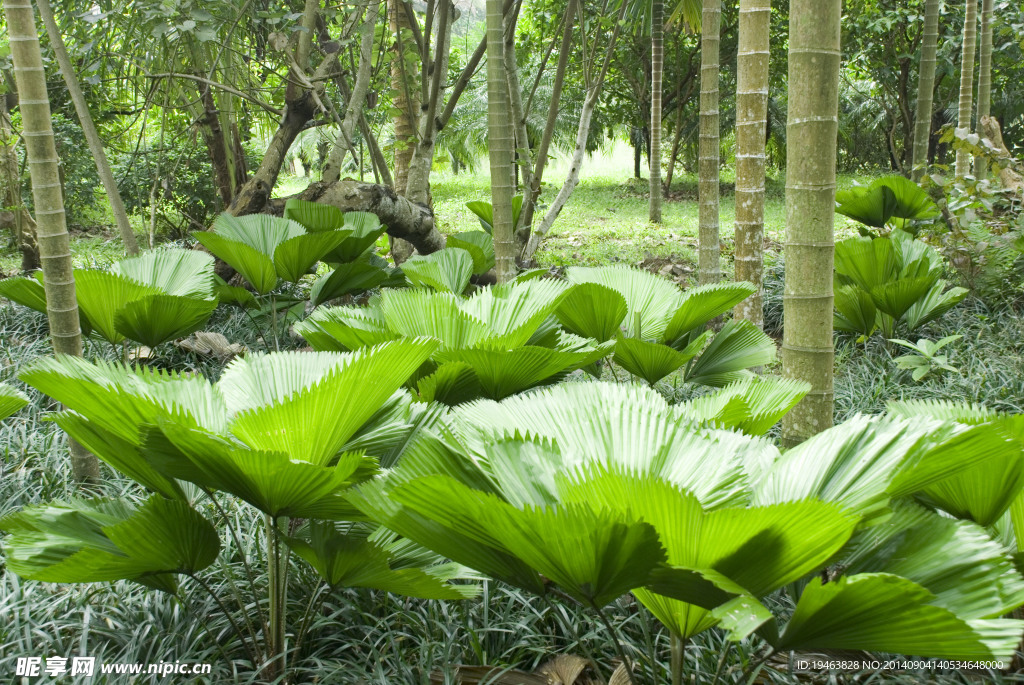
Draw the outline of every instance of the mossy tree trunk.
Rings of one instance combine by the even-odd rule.
[[[735,248],[735,277],[737,281],[747,281],[757,286],[757,291],[735,307],[735,317],[749,321],[759,327],[763,327],[763,259],[765,180],[765,154],[769,76],[769,37],[771,6],[770,0],[739,0],[739,39],[737,63],[736,130]]]
[[[811,386],[809,394],[783,419],[782,444],[790,447],[833,425],[833,291],[834,221],[840,54],[840,23],[843,0],[792,0],[790,7],[789,65],[788,69],[789,101],[787,132],[787,158],[784,317],[784,335],[782,351],[783,376],[807,381]]]
[[[923,176],[927,167],[932,123],[933,96],[936,67],[936,58],[938,35],[938,23],[941,4],[942,0],[926,0],[924,24],[922,39],[922,52],[920,61],[917,104],[915,118],[915,128],[912,165],[912,179],[918,183]]]
[[[40,265],[35,222],[23,201],[19,161],[15,146],[17,142],[8,113],[8,95],[0,93],[0,162],[0,197],[4,208],[0,213],[0,225],[12,233],[13,240],[22,255],[21,270],[27,272],[38,269]]]
[[[502,0],[487,0],[486,7],[488,126],[488,135],[491,191],[493,211],[493,237],[496,265],[496,276],[499,283],[508,281],[515,277],[516,270],[511,201],[513,192],[512,179],[513,134],[510,118],[507,79],[504,60],[504,25]]]
[[[652,0],[651,27],[652,48],[651,53],[652,78],[651,103],[650,145],[649,164],[649,220],[659,224],[662,220],[661,148],[662,130],[662,101],[664,54],[664,0]]]
[[[698,278],[701,285],[720,281],[719,177],[719,129],[720,125],[719,108],[719,63],[721,16],[721,0],[704,0],[702,10],[700,110],[699,117],[698,172],[699,227],[698,242]]]
[[[43,274],[50,334],[54,353],[81,356],[82,344],[73,270],[59,172],[59,162],[54,141],[46,81],[32,5],[26,0],[3,0],[16,83],[18,88],[27,160],[29,166],[36,217],[39,253]],[[72,473],[78,482],[95,481],[99,476],[98,460],[72,442]]]
[[[970,133],[973,104],[973,84],[976,48],[978,0],[966,0],[961,69],[958,122],[957,127],[960,134],[965,135]],[[962,178],[970,173],[971,159],[970,153],[964,150],[958,150],[956,154],[955,173],[956,178]]]

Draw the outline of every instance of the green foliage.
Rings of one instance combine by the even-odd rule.
[[[702,286],[681,291],[673,284],[646,271],[624,267],[577,267],[567,270],[568,281],[578,284],[556,312],[561,324],[575,334],[602,340],[614,335],[616,342],[614,361],[631,373],[642,378],[652,385],[685,365],[684,381],[720,387],[749,376],[746,369],[770,363],[775,357],[775,342],[747,321],[729,321],[717,335],[705,330],[708,322],[728,311],[754,291],[748,283],[725,283]]]
[[[112,265],[109,271],[94,269],[78,269],[74,271],[77,299],[84,333],[94,332],[111,344],[116,345],[127,339],[152,347],[187,335],[201,328],[208,320],[217,304],[212,257],[201,252],[171,248],[149,251],[137,257],[125,259]],[[38,311],[47,311],[40,272],[33,278],[14,278],[0,281],[0,295]]]
[[[1012,569],[996,545],[971,523],[953,522],[937,530],[920,522],[942,520],[928,511],[913,519],[885,515],[908,505],[907,497],[969,469],[960,456],[968,449],[982,463],[1019,456],[1021,449],[988,426],[965,426],[934,420],[858,419],[825,432],[783,455],[766,440],[698,426],[648,388],[593,383],[564,385],[497,403],[479,402],[458,407],[448,419],[448,428],[415,441],[399,467],[358,487],[355,504],[399,534],[491,576],[540,595],[555,589],[596,610],[629,588],[678,636],[690,636],[718,623],[739,640],[757,630],[770,643],[783,650],[822,647],[912,651],[919,655],[1005,656],[1015,649],[1022,623],[990,619],[1024,602],[1024,580]],[[758,598],[843,558],[859,564],[857,572],[835,585],[810,584],[800,597],[793,619],[780,632],[770,611]],[[944,571],[970,537],[970,574],[959,574],[954,585]],[[834,617],[846,612],[873,630],[854,630]],[[905,543],[901,554],[891,546],[896,538]],[[884,628],[898,620],[899,631]]]
[[[4,419],[12,415],[28,404],[29,400],[24,394],[12,386],[5,384],[0,384],[0,420]]]
[[[925,191],[915,183],[904,177],[895,175],[877,178],[868,187],[858,186],[836,192],[837,212],[853,219],[868,227],[877,228],[899,228],[916,235],[919,223],[936,219],[939,215],[939,210]],[[866,229],[859,229],[863,235],[871,236],[872,232]]]
[[[467,207],[477,216],[484,231],[488,234],[492,234],[493,214],[493,208],[490,202],[478,200],[465,203]],[[523,202],[523,195],[517,195],[512,198],[512,222],[513,226],[517,225]]]
[[[934,248],[896,228],[887,236],[871,238],[865,236],[847,239],[835,244],[835,311],[834,325],[837,330],[858,333],[866,339],[877,329],[887,338],[892,338],[897,330],[912,332],[923,325],[940,317],[966,297],[968,290],[956,287],[946,290],[947,282],[941,278],[943,270],[942,259]]]
[[[929,374],[944,371],[957,372],[957,369],[949,364],[947,356],[936,354],[941,348],[963,337],[962,335],[958,334],[944,337],[938,341],[920,338],[916,344],[906,340],[898,339],[890,339],[889,341],[917,352],[917,354],[898,357],[894,360],[900,368],[912,371],[912,376],[915,381],[919,381]]]

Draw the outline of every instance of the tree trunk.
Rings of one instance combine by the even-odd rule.
[[[77,114],[85,137],[95,162],[98,174],[103,185],[120,235],[126,251],[129,255],[139,255],[139,248],[103,147],[78,81],[48,0],[36,0],[39,12],[49,38],[50,43]]]
[[[426,97],[426,106],[420,121],[418,141],[409,164],[405,189],[399,188],[411,201],[423,204],[430,204],[429,177],[433,162],[436,140],[439,130],[436,113],[444,96],[448,69],[448,60],[452,26],[455,9],[450,0],[439,0],[437,31],[435,42],[436,49],[432,64],[429,65],[430,79],[430,87]]]
[[[698,173],[699,224],[698,245],[698,280],[701,285],[720,281],[719,172],[719,62],[721,15],[721,0],[704,0],[702,14],[700,112],[699,116]]]
[[[963,34],[963,44],[959,102],[958,125],[958,133],[962,135],[970,134],[971,127],[973,90],[973,81],[976,49],[978,0],[966,0],[965,19]],[[956,178],[962,178],[970,173],[971,156],[966,150],[958,150],[956,154],[955,171]]]
[[[46,82],[32,6],[25,0],[3,0],[23,126],[23,131],[38,225],[38,239],[51,340],[55,353],[78,356],[82,354],[81,331],[75,289],[74,276],[59,177],[59,162],[54,141]],[[72,473],[78,482],[96,481],[99,476],[98,460],[71,441]]]
[[[524,252],[529,240],[537,201],[539,197],[544,171],[546,167],[548,152],[556,124],[560,98],[564,85],[565,74],[572,49],[572,39],[577,0],[568,0],[565,22],[552,90],[552,95],[544,129],[535,158],[535,167],[532,176],[532,185],[524,194],[524,201],[520,223],[516,235],[517,248]]]
[[[502,0],[486,0],[488,134],[490,169],[490,179],[493,213],[493,239],[496,264],[496,274],[499,284],[513,279],[516,271],[511,202],[512,196],[511,166],[514,145],[509,117],[508,86],[504,60],[504,28]]]
[[[390,29],[395,38],[392,50],[391,73],[391,83],[394,112],[393,118],[394,140],[394,168],[393,177],[396,190],[403,193],[407,187],[409,166],[416,146],[416,115],[419,110],[419,103],[415,96],[415,90],[410,83],[411,79],[405,68],[404,55],[406,51],[405,42],[411,34],[411,26],[403,4],[404,0],[387,0]],[[391,244],[392,255],[397,264],[405,261],[412,253],[412,247],[392,237]]]
[[[981,118],[990,116],[991,100],[991,76],[993,31],[992,27],[993,9],[993,0],[982,0],[980,45],[979,50],[979,68],[977,114],[980,129]],[[975,160],[975,174],[978,179],[985,178],[988,174],[987,160],[979,155]]]
[[[332,183],[338,180],[347,150],[353,147],[352,138],[365,102],[372,71],[373,51],[373,42],[380,4],[379,0],[370,0],[364,19],[361,35],[359,63],[355,83],[349,97],[339,135],[329,154],[322,173],[322,182]]]
[[[765,155],[769,77],[769,58],[770,0],[739,0],[739,36],[737,66],[736,124],[735,247],[735,277],[737,281],[748,281],[757,287],[756,292],[735,307],[735,317],[749,321],[759,327],[763,328],[763,253],[764,231]]]
[[[388,186],[360,182],[348,177],[331,184],[319,182],[312,183],[301,193],[294,197],[313,202],[318,202],[336,207],[344,212],[361,211],[376,214],[387,228],[389,236],[409,242],[423,255],[445,248],[445,237],[436,230],[433,215],[429,207],[411,202]],[[274,198],[264,208],[269,214],[282,215],[287,198]]]
[[[789,101],[787,135],[786,241],[785,246],[784,329],[782,360],[783,376],[809,382],[812,391],[783,419],[782,444],[790,447],[833,425],[833,290],[834,220],[842,0],[792,0],[790,7],[789,64]]]
[[[0,144],[2,148],[0,160],[0,185],[2,189],[2,200],[4,209],[0,213],[0,224],[3,228],[11,231],[13,240],[22,255],[21,269],[24,273],[40,268],[39,253],[36,234],[36,224],[25,206],[22,198],[19,162],[15,148],[16,140],[8,113],[7,94],[0,93]]]
[[[942,0],[926,0],[921,61],[920,65],[913,149],[912,178],[915,182],[920,182],[927,166],[931,132],[934,84],[935,79],[939,13]]]
[[[651,121],[650,127],[651,139],[649,186],[649,220],[659,224],[662,220],[661,151],[662,125],[662,98],[664,55],[664,0],[652,0],[652,24],[651,29],[652,45],[651,56],[652,60]]]
[[[506,27],[503,57],[505,65],[510,109],[513,120],[514,146],[514,171],[522,173],[522,188],[529,188],[533,187],[533,167],[526,121],[527,113],[524,107],[515,50],[515,27],[518,17],[514,12],[510,21],[512,27]],[[514,232],[519,230],[524,218],[520,211],[519,224],[513,227]],[[520,186],[517,182],[516,187],[517,194]]]

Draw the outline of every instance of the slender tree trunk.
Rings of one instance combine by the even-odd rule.
[[[551,228],[579,181],[579,176],[585,156],[591,120],[602,90],[622,25],[628,3],[623,2],[616,17],[613,30],[609,39],[601,67],[588,86],[577,130],[576,143],[568,174],[559,191],[538,227],[530,236],[523,253],[523,261],[530,264],[541,242]],[[535,183],[539,184],[540,180],[535,178]]]
[[[406,50],[405,42],[411,34],[411,27],[408,16],[402,6],[404,0],[387,0],[390,27],[395,39],[392,50],[391,75],[392,98],[395,112],[392,117],[394,133],[394,186],[397,192],[404,193],[408,183],[408,172],[416,144],[416,115],[419,110],[419,103],[411,83],[411,77],[406,71],[404,57]],[[412,246],[400,239],[391,237],[391,252],[397,264],[405,261],[412,253]]]
[[[701,48],[701,79],[698,157],[699,232],[698,237],[698,279],[701,285],[720,281],[719,169],[719,63],[721,16],[721,0],[703,0]]]
[[[429,69],[431,76],[424,109],[420,122],[418,140],[408,170],[405,194],[411,201],[426,204],[430,203],[429,177],[432,166],[437,135],[439,129],[436,115],[444,95],[447,78],[449,50],[453,17],[455,9],[450,0],[439,0],[437,31],[435,41],[435,55]]]
[[[991,76],[993,31],[992,27],[993,11],[993,0],[982,0],[981,21],[981,28],[979,54],[978,100],[977,105],[978,130],[980,131],[982,118],[990,115],[991,101]],[[980,179],[985,178],[988,174],[987,159],[979,155],[975,160],[975,176]]]
[[[38,225],[38,239],[51,340],[55,353],[78,356],[82,354],[81,331],[75,289],[74,275],[59,176],[59,162],[54,141],[46,82],[32,6],[27,0],[3,0],[23,124],[23,131]],[[97,459],[70,440],[72,474],[78,482],[96,481],[100,475]]]
[[[513,120],[513,131],[515,136],[514,153],[514,168],[522,173],[522,188],[529,188],[533,187],[533,167],[526,121],[527,113],[524,108],[515,49],[515,35],[514,25],[518,17],[514,12],[511,16],[512,30],[506,30],[503,56],[505,63],[510,109]],[[524,217],[520,211],[519,224],[514,227],[514,231],[518,231]],[[517,183],[517,193],[519,187]]]
[[[662,219],[661,149],[662,127],[662,100],[664,57],[664,0],[652,0],[652,24],[651,29],[652,45],[651,56],[652,60],[651,123],[651,139],[649,185],[649,220],[655,223],[660,223]]]
[[[735,277],[737,281],[748,281],[757,287],[755,293],[735,307],[735,317],[749,321],[759,327],[763,327],[763,264],[766,130],[769,77],[769,40],[771,0],[739,0],[739,40],[737,70],[736,131],[735,246]]]
[[[95,127],[84,96],[79,84],[48,0],[36,0],[42,22],[45,27],[49,40],[77,114],[85,137],[95,162],[98,174],[106,192],[117,227],[126,251],[130,255],[138,255],[139,248],[101,141]]]
[[[536,206],[547,161],[548,153],[558,115],[560,98],[564,85],[565,75],[572,48],[572,37],[576,12],[577,0],[568,0],[565,23],[562,37],[552,90],[552,94],[544,130],[536,154],[534,171],[532,177],[532,185],[525,194],[520,223],[516,235],[517,248],[525,250],[529,240]]]
[[[935,78],[939,12],[942,0],[926,0],[921,60],[919,73],[918,94],[915,122],[912,168],[912,179],[916,182],[920,182],[927,166],[931,132],[934,85]]]
[[[514,143],[511,125],[509,119],[508,87],[504,59],[504,28],[502,0],[487,0],[486,7],[488,122],[488,135],[493,215],[493,238],[496,263],[496,274],[499,284],[513,279],[516,271],[511,202],[512,196],[512,159]]]
[[[785,246],[784,333],[782,352],[783,376],[808,381],[812,391],[783,419],[782,440],[784,447],[796,444],[833,425],[833,280],[835,191],[842,0],[792,0],[790,6],[789,62],[789,102],[787,136],[786,242]]]
[[[38,269],[40,265],[35,222],[24,203],[22,198],[19,161],[15,148],[16,140],[8,113],[7,94],[0,93],[0,146],[2,146],[2,158],[0,158],[0,185],[2,192],[3,209],[0,215],[3,219],[4,228],[11,230],[14,241],[22,255],[21,270],[27,272]]]
[[[353,147],[352,138],[365,102],[372,70],[374,36],[380,5],[379,0],[370,0],[367,8],[361,33],[360,54],[355,83],[348,99],[341,129],[338,138],[332,147],[322,173],[322,180],[327,183],[337,181],[347,152]]]
[[[970,133],[971,127],[974,71],[977,33],[978,11],[978,0],[966,0],[965,19],[963,34],[963,44],[959,102],[958,131],[962,136]],[[955,173],[956,178],[962,178],[970,173],[971,156],[966,150],[958,150],[956,154]]]

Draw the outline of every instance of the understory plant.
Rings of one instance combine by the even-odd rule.
[[[1008,660],[1020,639],[1024,622],[999,618],[1024,602],[1024,579],[982,525],[1001,514],[1020,493],[1021,480],[961,479],[973,469],[1021,468],[1021,447],[1015,419],[976,425],[938,418],[856,417],[783,454],[767,439],[731,428],[737,423],[693,404],[672,406],[650,388],[602,383],[565,384],[498,402],[480,401],[459,406],[437,427],[420,432],[398,467],[357,487],[351,499],[360,509],[398,533],[460,563],[539,596],[553,595],[587,606],[614,632],[603,607],[630,590],[674,634],[675,664],[681,664],[684,640],[716,624],[737,641],[756,634],[766,646],[747,676],[775,651],[806,649],[854,649],[963,659]],[[959,514],[952,492],[988,505],[984,521],[951,519],[935,510]],[[797,606],[786,622],[760,601],[765,595],[789,586]],[[680,665],[672,682],[684,682]]]
[[[567,270],[566,279],[575,285],[557,310],[558,321],[570,332],[598,340],[615,342],[614,362],[651,385],[684,367],[683,381],[720,387],[749,375],[748,368],[763,366],[775,358],[775,343],[754,325],[744,320],[728,320],[718,333],[708,329],[708,323],[732,309],[757,289],[746,282],[712,284],[681,290],[672,282],[643,270],[621,266],[575,267]]]
[[[108,269],[74,269],[76,295],[83,333],[94,333],[115,347],[129,340],[151,347],[188,335],[205,325],[218,303],[215,288],[213,258],[206,254],[191,250],[170,248],[149,251],[141,255],[116,262]],[[47,312],[41,272],[37,272],[33,277],[17,277],[0,281],[0,296],[41,312]]]
[[[937,341],[926,339],[920,339],[915,343],[901,339],[890,339],[889,342],[902,346],[917,353],[900,356],[894,360],[900,368],[912,371],[912,380],[919,381],[930,374],[942,371],[956,372],[958,370],[949,364],[947,355],[939,355],[938,351],[947,345],[963,337],[958,334],[945,337]]]
[[[834,326],[836,330],[860,334],[864,340],[878,330],[885,339],[895,338],[898,332],[909,333],[940,317],[965,298],[968,292],[965,288],[955,287],[947,288],[948,282],[942,278],[944,270],[943,260],[936,249],[900,229],[894,229],[886,236],[872,238],[863,236],[845,239],[835,245],[835,307]]]
[[[67,407],[53,418],[61,428],[112,467],[151,492],[141,505],[129,499],[75,499],[31,505],[1,519],[7,568],[23,578],[65,583],[89,583],[128,580],[177,595],[180,575],[209,592],[227,616],[253,668],[272,680],[288,673],[288,659],[300,650],[311,613],[334,587],[369,587],[418,597],[459,599],[476,593],[474,585],[448,583],[465,572],[368,521],[345,498],[349,489],[399,460],[407,437],[419,423],[432,421],[437,411],[412,401],[399,387],[428,357],[436,344],[427,340],[393,341],[354,353],[281,353],[249,356],[230,363],[216,385],[199,376],[61,357],[36,360],[20,377]],[[287,593],[288,556],[293,551],[322,578],[294,632],[286,621],[295,608]],[[252,530],[237,530],[227,512],[237,506],[251,509]],[[250,558],[243,541],[258,532],[262,538],[264,555]],[[208,585],[219,572],[230,588],[231,598],[220,598]],[[267,586],[258,585],[256,566],[265,571]],[[238,561],[245,572],[235,577]]]
[[[935,203],[918,184],[900,175],[890,175],[875,179],[869,186],[855,186],[847,190],[841,190],[836,193],[836,212],[851,218],[860,223],[858,230],[863,236],[874,237],[894,229],[901,229],[915,236],[923,225],[930,224],[939,218],[940,212]]]

